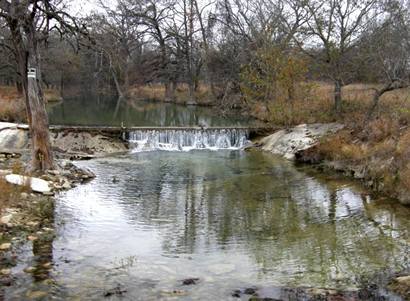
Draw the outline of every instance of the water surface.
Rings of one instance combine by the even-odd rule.
[[[263,288],[287,286],[298,286],[354,289],[359,286],[362,278],[371,277],[387,268],[397,272],[409,266],[409,209],[393,201],[372,199],[366,191],[348,181],[307,173],[288,162],[262,153],[247,153],[240,151],[219,151],[161,152],[137,153],[85,162],[78,162],[79,166],[90,168],[98,175],[95,180],[58,196],[55,213],[57,236],[51,244],[49,254],[54,266],[49,276],[52,282],[38,281],[20,271],[19,284],[9,290],[10,294],[24,296],[28,291],[46,290],[56,299],[89,300],[101,300],[109,289],[119,287],[125,291],[121,300],[239,300],[230,296],[234,289],[252,286]],[[200,279],[197,285],[182,287],[182,280],[191,277]],[[28,257],[15,271],[34,264],[33,257]]]
[[[122,124],[126,126],[220,126],[249,125],[251,121],[245,117],[223,116],[219,110],[212,107],[190,106],[186,106],[169,103],[142,101],[121,102],[121,106],[117,107],[117,99],[113,97],[92,95],[65,99],[62,103],[48,105],[50,124],[61,125],[83,125],[106,126],[119,126]]]

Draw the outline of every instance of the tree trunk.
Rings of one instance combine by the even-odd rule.
[[[336,113],[340,113],[341,112],[342,104],[342,90],[341,92],[342,86],[342,82],[340,79],[336,79],[334,83],[334,108]]]
[[[11,22],[10,27],[17,59],[26,106],[27,118],[30,130],[31,139],[32,159],[30,169],[32,171],[43,171],[54,168],[54,162],[51,147],[48,128],[48,118],[45,106],[42,92],[40,84],[41,77],[40,61],[36,42],[34,25],[25,28],[26,38],[26,44],[24,41],[19,27],[16,22]],[[27,78],[28,65],[32,68],[36,68],[36,77]]]
[[[166,80],[165,84],[164,82],[165,90],[165,101],[167,102],[171,102],[173,99],[173,92],[172,83],[170,81]]]
[[[16,84],[16,89],[19,96],[22,96],[24,92],[23,90],[23,86],[21,80],[19,79],[17,79]]]
[[[373,116],[377,108],[378,108],[379,100],[382,94],[381,91],[376,91],[374,96],[373,97],[372,105],[371,106],[368,112],[367,116],[367,120],[373,119],[372,118]]]
[[[192,79],[191,79],[189,83],[189,98],[187,104],[191,105],[195,105],[197,104],[195,94],[195,85]]]
[[[54,161],[50,142],[48,117],[45,106],[43,94],[40,83],[41,81],[41,72],[40,59],[36,39],[34,25],[26,28],[27,42],[28,46],[27,50],[28,56],[28,68],[36,68],[36,76],[27,78],[27,101],[31,115],[30,126],[30,130],[32,142],[32,153],[31,170],[43,172],[49,169],[54,169]],[[27,70],[26,72],[22,74],[27,74]]]
[[[123,90],[126,96],[130,95],[129,94],[130,86],[130,70],[131,60],[129,56],[127,56],[126,62],[124,68],[124,79]]]

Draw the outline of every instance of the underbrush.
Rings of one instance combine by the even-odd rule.
[[[342,169],[351,170],[353,175],[366,181],[367,184],[377,191],[385,193],[398,198],[404,203],[410,203],[410,129],[405,125],[400,125],[397,120],[384,117],[379,117],[379,119],[374,120],[365,125],[350,127],[332,136],[326,138],[320,141],[316,151],[325,162],[338,162]],[[355,171],[361,172],[355,175]]]
[[[24,187],[20,186],[12,185],[8,183],[4,179],[0,177],[0,212],[5,208],[7,208],[13,206],[19,205],[19,204],[21,197],[21,193],[25,192],[29,192],[29,191],[28,187]]]
[[[14,86],[0,86],[0,121],[13,122],[26,122],[26,113],[25,104],[22,95],[19,94]],[[61,101],[62,99],[60,95],[56,90],[50,89],[44,89],[44,97],[46,102],[52,102]]]
[[[332,92],[333,88],[331,84],[316,83],[305,98],[296,100],[291,103],[285,101],[272,103],[266,111],[255,106],[253,112],[265,114],[264,119],[276,125],[289,126],[305,123],[318,123],[337,122],[342,123],[347,127],[336,134],[322,140],[310,155],[332,164],[333,168],[342,170],[362,179],[375,190],[397,197],[405,203],[410,203],[410,89],[403,89],[387,93],[381,98],[379,108],[369,120],[368,114],[374,92],[374,86],[358,84],[344,87],[342,91],[343,101],[342,112],[335,114],[333,108]]]
[[[128,93],[128,95],[131,99],[144,100],[148,100],[165,101],[165,86],[160,84],[152,84],[146,85],[136,86],[132,87]],[[208,105],[212,103],[213,99],[212,94],[209,87],[205,85],[200,85],[195,93],[195,99],[197,104],[204,105]],[[173,102],[183,104],[189,103],[191,100],[189,96],[189,90],[188,85],[184,84],[179,84],[174,92],[174,99],[169,101]]]
[[[24,122],[26,119],[26,113],[23,101],[18,99],[14,100],[6,100],[0,99],[0,121],[13,122]]]

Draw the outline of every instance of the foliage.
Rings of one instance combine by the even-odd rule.
[[[273,111],[278,110],[285,109],[283,105],[286,104],[290,109],[290,115],[292,113],[295,100],[305,100],[309,89],[309,85],[304,84],[307,72],[307,63],[305,59],[299,55],[291,51],[286,51],[279,47],[272,46],[268,46],[257,50],[253,59],[250,63],[244,66],[241,73],[241,90],[248,105],[256,104],[254,102],[263,102],[267,104],[268,111],[272,106]]]

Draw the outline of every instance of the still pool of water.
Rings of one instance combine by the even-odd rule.
[[[53,267],[48,280],[36,281],[21,270],[36,263],[30,255],[14,270],[20,276],[17,284],[8,290],[9,296],[24,296],[31,291],[48,291],[53,299],[102,300],[114,287],[123,292],[121,300],[237,300],[231,296],[233,290],[253,286],[261,288],[289,286],[320,287],[350,289],[360,286],[360,280],[374,275],[385,269],[399,271],[409,266],[409,249],[410,209],[402,206],[393,201],[372,199],[366,191],[350,182],[312,173],[308,170],[297,168],[291,163],[264,153],[236,151],[159,152],[131,154],[76,163],[97,173],[95,180],[57,196],[55,215],[57,236],[48,248]],[[182,280],[188,278],[199,278],[197,285],[183,286]],[[110,299],[121,298],[113,294]]]
[[[137,101],[123,102],[117,109],[117,99],[111,97],[93,96],[91,95],[65,99],[63,102],[48,105],[48,109],[50,124],[61,125],[83,125],[106,126],[119,126],[122,124],[125,126],[196,126],[200,125],[209,126],[230,126],[249,125],[250,120],[244,117],[222,116],[220,111],[214,108],[197,106],[186,106],[169,103],[154,102],[146,101]]]

